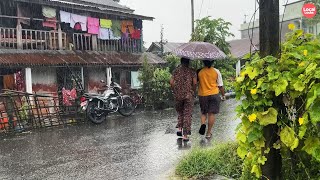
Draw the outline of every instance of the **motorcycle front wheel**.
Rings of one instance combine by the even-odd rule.
[[[106,115],[104,111],[103,113],[103,110],[99,110],[98,107],[98,103],[99,101],[91,101],[93,102],[89,102],[87,109],[87,116],[91,122],[93,122],[95,124],[100,124],[106,119]],[[100,100],[100,103],[104,103],[102,102]]]
[[[132,98],[128,97],[130,96],[126,96],[124,97],[123,98],[123,105],[121,108],[120,107],[118,111],[121,115],[125,116],[129,116],[132,115],[136,108],[136,105]]]

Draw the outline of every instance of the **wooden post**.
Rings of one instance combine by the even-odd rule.
[[[63,42],[62,37],[63,39],[62,34],[61,26],[59,23],[58,25],[58,48],[59,50],[63,50]],[[54,41],[56,41],[55,38]]]
[[[18,24],[16,29],[17,43],[17,49],[23,49],[22,34],[22,28],[21,24]]]
[[[277,57],[279,56],[279,0],[260,0],[259,12],[260,36],[260,56],[263,57],[270,55]],[[273,144],[278,140],[279,140],[279,136],[277,135],[278,129],[278,125],[267,125],[263,130],[264,136],[266,140],[266,147],[262,149],[263,151],[269,147],[271,149],[268,155],[266,155],[267,161],[262,168],[263,179],[267,179],[276,180],[281,179],[281,169],[282,165],[280,151],[273,148]]]
[[[92,50],[94,51],[98,51],[98,44],[97,41],[98,43],[97,35],[92,35]]]
[[[279,54],[279,0],[261,0],[260,3],[260,14],[259,12],[260,17],[259,18],[260,30],[259,35],[260,33],[260,56],[264,57],[269,55],[278,56]]]

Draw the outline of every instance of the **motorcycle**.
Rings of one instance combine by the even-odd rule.
[[[121,92],[121,86],[112,80],[110,86],[104,86],[107,87],[103,94],[95,94],[85,93],[80,99],[81,103],[80,105],[83,111],[87,113],[87,118],[91,121],[96,124],[100,124],[105,120],[108,115],[108,114],[117,112],[124,116],[128,116],[132,115],[136,108],[136,104],[135,103],[131,97],[127,95],[123,95]],[[106,83],[103,81],[101,81],[101,83]]]

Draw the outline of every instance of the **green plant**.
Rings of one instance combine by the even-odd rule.
[[[217,174],[226,176],[228,177],[237,178],[241,177],[242,161],[236,154],[236,150],[238,146],[234,141],[229,143],[219,144],[211,148],[205,149],[193,149],[178,165],[176,169],[176,174],[180,176],[187,177],[202,178],[210,175]]]
[[[238,99],[242,98],[242,104],[237,108],[238,114],[242,121],[238,128],[237,135],[239,146],[237,150],[238,155],[244,160],[244,165],[243,174],[252,173],[252,177],[260,178],[262,175],[261,167],[267,161],[266,156],[272,148],[281,150],[281,155],[284,160],[288,159],[295,160],[291,162],[302,165],[296,169],[291,169],[293,174],[303,170],[304,176],[309,179],[319,177],[319,170],[316,175],[307,165],[305,161],[300,160],[302,155],[308,154],[310,160],[319,165],[320,159],[320,133],[319,129],[320,115],[320,62],[319,64],[320,41],[310,34],[306,34],[301,30],[297,30],[287,34],[287,41],[282,44],[281,58],[277,58],[270,56],[261,59],[258,54],[254,55],[252,60],[246,64],[235,84],[236,93]],[[263,132],[263,128],[268,125],[275,125],[279,127],[277,134],[280,140],[272,145],[266,142]]]
[[[233,34],[229,32],[229,28],[232,24],[229,22],[227,22],[220,18],[218,19],[212,19],[211,21],[210,17],[206,17],[199,20],[196,20],[196,27],[194,33],[192,33],[192,36],[191,41],[196,41],[209,42],[216,45],[218,47],[224,52],[227,54],[231,53],[230,52],[229,47],[230,47],[227,41],[226,42],[226,38],[230,36],[234,36]]]
[[[214,44],[219,48],[226,54],[230,54],[229,44],[226,40],[227,37],[234,36],[233,34],[229,32],[229,26],[231,26],[231,23],[227,22],[220,18],[218,19],[210,19],[210,17],[206,17],[196,21],[196,26],[195,31],[192,35],[191,41],[201,41],[208,42]],[[233,85],[235,78],[236,71],[235,69],[236,59],[228,58],[224,60],[218,60],[214,63],[215,68],[219,69],[223,77],[224,83],[224,87],[227,92],[233,90]],[[203,67],[202,61],[194,61],[191,65],[195,70],[199,69]]]
[[[169,71],[172,75],[172,73],[177,66],[178,68],[178,66],[180,63],[180,58],[174,55],[168,55],[165,57],[165,61],[166,60],[168,64],[167,66],[169,69]]]
[[[158,68],[154,66],[149,64],[145,61],[142,68],[140,69],[139,74],[139,79],[142,83],[142,95],[144,99],[144,103],[146,106],[150,106],[158,108],[163,108],[173,99],[169,82],[171,77],[171,75],[169,71],[169,67],[165,68]]]

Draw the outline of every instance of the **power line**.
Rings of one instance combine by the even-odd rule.
[[[248,27],[248,36],[251,44],[250,45],[250,61],[252,57],[252,47],[255,47],[255,45],[253,45],[253,37],[254,25],[256,14],[259,9],[259,6],[257,8],[257,2],[258,4],[259,5],[259,1],[257,0],[255,3],[255,10],[250,20]],[[252,32],[251,30],[252,35],[250,35],[250,30],[251,24],[253,21]]]
[[[201,5],[200,11],[199,14],[198,19],[200,19],[200,17],[202,10],[204,0],[202,0]]]
[[[209,3],[207,7],[207,17],[209,14],[209,10],[213,8],[210,7],[213,5],[213,0],[209,0]]]
[[[282,27],[283,23],[286,10],[289,0],[287,0],[286,4],[285,5],[284,11],[282,17],[282,19],[280,25],[280,31],[279,35],[280,37],[279,36],[280,40],[279,39],[280,46],[279,44],[280,48],[280,56],[281,58],[282,49],[281,45],[282,41],[281,36],[282,38]],[[303,28],[301,27],[300,27],[301,29]]]

